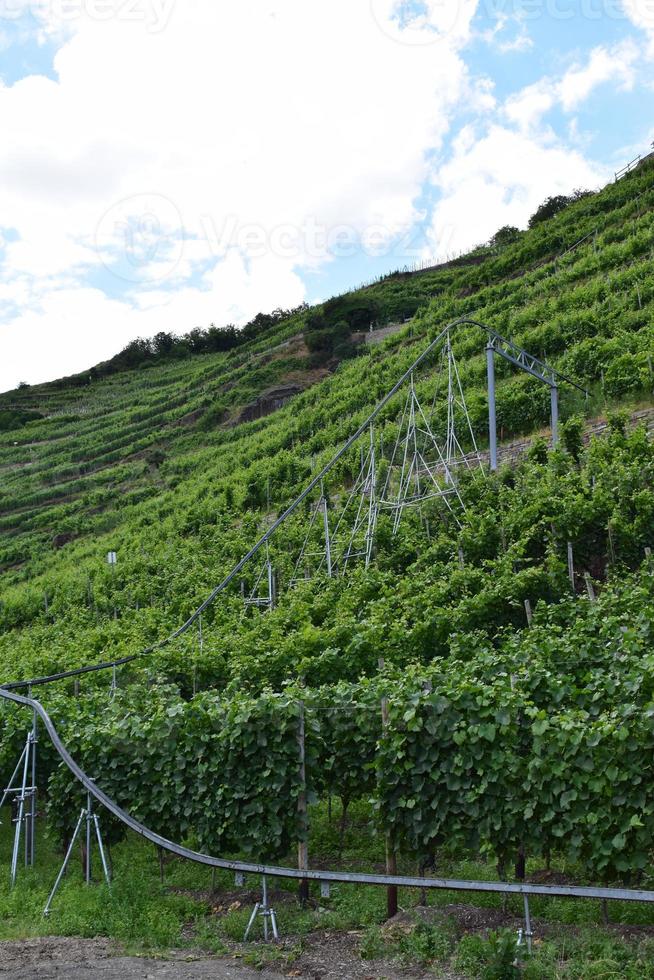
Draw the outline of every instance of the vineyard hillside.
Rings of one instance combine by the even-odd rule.
[[[527,871],[566,880],[648,885],[654,876],[654,652],[654,444],[654,167],[651,159],[598,193],[578,194],[524,232],[508,229],[468,255],[419,271],[403,270],[322,304],[258,318],[243,335],[217,331],[141,344],[79,376],[0,395],[0,660],[5,683],[152,651],[120,668],[38,689],[71,752],[105,792],[153,830],[209,853],[294,862],[298,841],[325,862],[341,861],[350,827],[349,867],[370,872],[394,849],[399,868],[524,879]],[[376,459],[362,502],[387,478],[401,428],[402,397],[383,406],[366,448],[353,444],[327,473],[321,493],[308,497],[261,552],[183,634],[160,646],[196,609],[336,453],[447,324],[465,318],[449,335],[470,422],[484,465],[488,452],[487,333],[473,319],[560,371],[560,441],[551,445],[549,387],[505,360],[496,362],[500,468],[458,471],[458,512],[436,495],[398,521],[382,511],[370,554],[329,576],[323,560],[299,577],[297,560],[320,511],[334,525],[369,456]],[[43,740],[39,774],[50,826],[67,839],[78,811],[79,787]],[[439,440],[446,436],[448,378],[427,360],[410,382]],[[25,715],[7,708],[0,745],[0,770],[10,773],[24,738]],[[273,568],[277,601],[258,602],[268,570]],[[122,847],[124,826],[106,819],[107,838]],[[382,918],[377,905],[364,926]],[[303,764],[297,759],[301,723]]]

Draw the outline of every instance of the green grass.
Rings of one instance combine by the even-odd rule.
[[[230,874],[218,872],[213,893],[211,870],[174,860],[166,866],[164,885],[160,883],[158,859],[152,847],[134,838],[112,849],[115,875],[111,889],[97,883],[88,888],[84,883],[79,852],[75,854],[69,874],[47,919],[41,913],[61,861],[60,851],[40,833],[36,868],[20,868],[18,884],[12,892],[8,886],[10,830],[5,820],[0,832],[0,866],[6,870],[0,878],[0,941],[17,940],[39,936],[110,937],[132,954],[165,956],[170,949],[187,948],[217,955],[238,952],[249,966],[287,969],[309,944],[314,930],[355,931],[360,935],[360,954],[363,960],[389,959],[401,966],[422,967],[439,976],[441,970],[453,970],[461,976],[483,980],[519,976],[535,980],[645,980],[654,976],[654,936],[636,932],[623,938],[620,928],[604,929],[599,923],[601,913],[596,902],[533,900],[531,909],[537,926],[533,957],[525,955],[522,973],[496,972],[507,943],[513,951],[517,937],[514,929],[462,932],[446,908],[459,903],[479,909],[501,909],[502,897],[436,892],[429,893],[429,910],[418,913],[414,925],[385,929],[385,889],[335,885],[330,899],[319,899],[314,886],[311,906],[305,910],[295,902],[295,884],[273,883],[278,920],[284,946],[263,948],[259,934],[244,948],[241,943],[250,912],[249,896],[259,882],[248,879],[240,908],[225,912],[223,907],[239,900]],[[365,810],[360,806],[346,835],[342,861],[345,866],[379,857],[380,842],[364,825]],[[326,808],[319,808],[314,857],[322,862],[337,860],[338,832],[327,820]],[[642,905],[631,906],[632,914],[626,917],[627,905],[611,903],[612,921],[653,926],[654,910]],[[489,876],[486,864],[458,862],[453,858],[444,871],[482,878]],[[400,906],[410,911],[418,902],[418,892],[401,889]],[[508,912],[519,920],[520,904],[511,898]],[[445,914],[433,917],[441,907]]]

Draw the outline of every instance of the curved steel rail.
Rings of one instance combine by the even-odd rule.
[[[25,690],[59,681],[123,666],[164,648],[187,632],[216,599],[231,583],[247,564],[266,544],[277,530],[321,483],[337,463],[359,439],[385,407],[444,338],[456,327],[466,325],[478,327],[496,342],[507,345],[511,343],[487,325],[470,317],[464,316],[449,323],[423,351],[350,438],[279,517],[187,620],[184,624],[167,637],[139,652],[116,660],[81,667],[33,679],[6,683],[0,688],[6,690]],[[532,363],[539,365],[560,381],[585,392],[577,383],[530,355]]]
[[[12,693],[0,688],[0,698],[30,709],[39,716],[57,753],[76,779],[105,809],[136,834],[173,855],[211,868],[284,879],[385,886],[393,886],[471,892],[483,892],[550,897],[566,897],[611,900],[654,902],[654,891],[562,885],[551,886],[497,882],[404,876],[376,875],[338,871],[306,870],[227,860],[201,853],[175,843],[152,831],[132,817],[99,788],[75,761],[65,746],[45,708],[36,700]]]

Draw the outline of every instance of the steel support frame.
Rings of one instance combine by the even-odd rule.
[[[351,501],[358,495],[359,501],[349,539],[339,563],[345,573],[350,562],[359,558],[364,558],[367,569],[373,557],[375,533],[378,519],[377,480],[377,463],[374,428],[371,424],[370,431],[369,453],[365,458],[362,456],[359,476],[335,531],[336,535]],[[359,539],[363,532],[363,539],[359,545]]]
[[[279,935],[275,910],[269,904],[267,876],[262,876],[262,897],[261,901],[256,903],[250,917],[244,936],[244,942],[247,942],[258,916],[262,916],[263,924],[264,941],[269,942],[271,928],[274,941],[279,941]]]
[[[397,534],[405,509],[419,506],[433,499],[441,499],[456,523],[461,526],[456,511],[449,501],[449,497],[455,497],[459,507],[463,512],[465,508],[447,458],[447,447],[444,454],[420,403],[412,377],[396,443],[379,506],[390,510],[393,514],[393,535]],[[402,458],[398,466],[400,470],[400,479],[397,494],[390,500],[385,499],[386,493],[390,490],[395,461],[401,446]],[[437,459],[433,464],[428,461],[427,447],[436,453]],[[435,474],[439,470],[443,472],[446,488],[440,485]],[[406,425],[406,435],[401,436]],[[420,480],[425,477],[425,486]],[[420,440],[424,443],[421,449]]]
[[[551,396],[551,420],[552,444],[555,449],[559,443],[559,381],[564,380],[578,388],[579,386],[565,378],[549,366],[518,346],[489,330],[489,342],[486,348],[488,389],[490,466],[492,473],[498,470],[498,452],[496,406],[496,387],[494,358],[496,354],[549,387]]]
[[[321,495],[313,510],[308,529],[290,580],[290,588],[294,588],[302,578],[307,579],[311,577],[312,569],[305,565],[305,559],[312,558],[319,559],[318,571],[325,565],[328,578],[334,578],[334,572],[332,554],[332,539],[329,521],[329,503],[323,483],[321,487]],[[309,549],[312,533],[318,523],[320,515],[322,515],[322,533],[324,537],[324,548],[318,551],[310,551]],[[301,573],[304,568],[304,577]]]
[[[24,867],[33,867],[35,863],[36,847],[37,789],[36,783],[38,730],[37,714],[34,710],[33,725],[26,738],[25,744],[15,769],[0,801],[0,812],[12,796],[17,809],[12,853],[10,877],[11,887],[15,886],[17,879],[21,840],[24,830]],[[18,785],[13,785],[20,774],[21,780]]]
[[[497,431],[496,412],[496,400],[495,367],[494,357],[495,349],[490,345],[486,349],[487,359],[488,398],[489,410],[489,433],[490,467],[491,471],[495,472],[498,467]]]
[[[249,597],[245,599],[245,605],[249,607],[255,607],[273,610],[276,605],[276,586],[274,569],[271,561],[268,543],[266,543],[266,556],[264,564],[255,583],[252,591]],[[267,594],[261,595],[258,590],[265,576]]]
[[[474,457],[477,466],[481,469],[482,465],[477,442],[471,421],[456,359],[452,347],[451,336],[448,335],[446,349],[448,380],[447,417],[447,433],[445,457],[447,465],[450,469],[457,466],[460,461],[472,471],[470,457]],[[466,453],[463,448],[457,434],[457,409],[462,412],[465,419],[472,448],[470,452]]]
[[[94,836],[97,842],[104,876],[107,886],[111,887],[111,878],[98,817],[93,808],[93,797],[91,792],[87,791],[87,806],[82,808],[72,837],[66,852],[65,858],[48,899],[43,913],[45,917],[49,916],[54,900],[69,866],[75,844],[85,830],[85,883],[90,886],[92,879],[92,864],[91,853]]]

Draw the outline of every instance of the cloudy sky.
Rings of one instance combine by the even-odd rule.
[[[654,0],[0,0],[0,390],[77,372],[115,353],[135,336],[243,321],[259,311],[319,300],[380,273],[431,257],[446,257],[485,240],[503,223],[522,225],[548,194],[603,185],[628,159],[647,150],[654,136]]]

